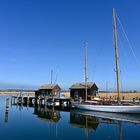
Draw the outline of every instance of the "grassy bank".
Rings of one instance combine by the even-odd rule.
[[[128,92],[126,93],[125,91],[124,93],[120,93],[120,97],[121,95],[122,99],[126,99],[127,100],[135,98],[135,99],[139,99],[140,97],[140,92],[135,92],[137,93],[132,92]],[[117,99],[117,93],[113,92],[109,93],[101,92],[99,92],[99,96],[102,98],[105,98],[107,95],[108,98]]]
[[[140,97],[140,92],[128,92],[126,93],[125,91],[124,93],[120,93],[121,97],[127,100],[128,98],[128,100],[131,99],[136,98],[134,99],[139,99]],[[99,92],[99,97],[103,98],[108,97],[108,98],[117,99],[117,93],[113,92],[105,93],[107,92]],[[0,94],[9,94],[7,95],[12,94],[10,95],[15,94],[20,94],[20,91],[0,91]],[[35,94],[35,92],[33,91],[24,91],[21,93],[26,94]],[[62,92],[63,96],[66,97],[70,97],[70,92]]]
[[[10,95],[15,94],[20,94],[22,92],[18,91],[0,91],[0,94],[12,94]],[[36,92],[32,91],[23,91],[22,94],[34,94]]]
[[[122,97],[123,98],[127,100],[135,98],[135,99],[138,98],[139,100],[140,96],[140,92],[135,92],[137,93],[132,92],[128,92],[126,93],[125,91],[124,93],[120,93],[120,94]],[[104,97],[108,96],[108,98],[117,99],[117,93],[113,92],[106,93],[104,92],[99,92],[99,96],[102,98],[106,98]],[[70,92],[66,92],[62,94],[65,96],[66,97],[70,97]]]

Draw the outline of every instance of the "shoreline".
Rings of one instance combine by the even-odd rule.
[[[120,95],[122,98],[122,99],[126,100],[125,99],[127,100],[132,99],[136,98],[134,99],[140,99],[140,92],[121,92]],[[107,97],[113,99],[117,99],[117,92],[99,92],[98,94],[100,98],[106,98]],[[0,95],[11,95],[20,94],[21,92],[19,91],[0,91]],[[22,94],[30,95],[35,94],[35,91],[23,91],[22,90]],[[70,97],[70,92],[62,92],[62,94],[66,97]]]
[[[12,95],[13,94],[20,94],[22,92],[18,91],[0,91],[0,95],[5,94],[5,95],[8,94]],[[23,91],[22,94],[35,94],[35,92],[33,91]]]

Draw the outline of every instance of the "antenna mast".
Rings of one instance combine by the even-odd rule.
[[[118,57],[118,48],[117,37],[116,24],[116,15],[114,7],[113,10],[113,14],[114,28],[114,38],[115,52],[116,66],[116,71],[117,85],[118,98],[118,102],[120,99],[120,83],[119,70]]]
[[[85,51],[85,100],[87,100],[87,82],[88,78],[87,67],[87,50],[88,42],[86,42],[84,43]]]

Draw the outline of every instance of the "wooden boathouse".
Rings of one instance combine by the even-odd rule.
[[[57,84],[49,84],[41,86],[38,90],[35,91],[35,96],[31,97],[27,96],[12,96],[11,100],[11,104],[15,105],[16,104],[22,104],[32,106],[57,106],[61,107],[65,105],[66,107],[70,107],[71,101],[71,99],[69,98],[61,98],[60,95],[61,89],[59,85]]]
[[[57,96],[58,93],[60,93],[61,89],[59,85],[57,84],[47,84],[42,86],[37,90],[35,92],[35,97],[38,98],[39,96],[42,97],[49,96],[47,97],[52,97]]]
[[[75,83],[77,84],[73,84],[70,88],[70,95],[71,99],[78,100],[85,100],[86,97],[85,92],[86,94],[85,89],[85,83]],[[96,84],[92,82],[88,82],[87,85],[87,99],[90,100],[95,97],[98,93],[98,88]]]

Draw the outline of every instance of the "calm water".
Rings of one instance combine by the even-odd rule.
[[[10,139],[17,140],[23,140],[27,139],[27,140],[31,139],[36,140],[70,140],[74,139],[81,140],[119,140],[121,139],[126,140],[130,140],[134,139],[136,140],[140,140],[140,124],[136,124],[132,123],[115,121],[110,120],[101,118],[97,118],[85,115],[79,114],[75,111],[59,111],[53,108],[51,109],[46,108],[44,109],[31,107],[27,107],[11,105],[9,99],[9,110],[7,109],[6,111],[6,97],[8,97],[4,95],[0,95],[0,139],[3,140],[12,140]]]

